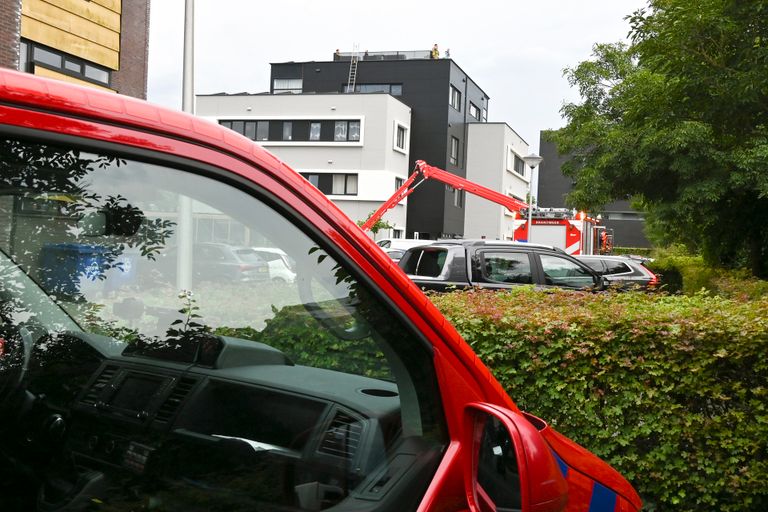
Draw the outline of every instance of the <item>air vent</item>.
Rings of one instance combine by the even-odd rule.
[[[111,366],[107,365],[102,371],[90,387],[82,399],[82,403],[90,405],[96,405],[104,389],[110,382],[117,372],[119,368],[116,366]]]
[[[186,397],[196,384],[197,380],[192,378],[182,378],[176,382],[171,392],[159,408],[155,417],[155,421],[166,423],[170,421],[173,417]]]
[[[357,451],[362,433],[363,429],[363,425],[361,421],[349,415],[342,412],[337,412],[324,434],[318,452],[348,459],[352,459]]]

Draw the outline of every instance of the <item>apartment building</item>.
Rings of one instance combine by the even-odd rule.
[[[298,94],[211,94],[196,96],[196,115],[211,119],[259,143],[291,166],[332,199],[337,206],[354,220],[364,220],[400,187],[409,174],[409,145],[411,138],[411,109],[396,97],[384,92],[373,94],[354,93]],[[407,224],[406,209],[407,199],[383,216],[393,228],[378,233],[378,237],[404,237]]]
[[[270,92],[276,95],[289,95],[299,93],[387,93],[411,108],[409,169],[413,169],[415,160],[422,160],[462,177],[467,177],[467,149],[469,145],[469,125],[487,121],[489,97],[453,59],[433,59],[428,51],[336,53],[327,61],[271,63]],[[465,235],[465,193],[436,182],[426,181],[411,195],[408,202],[406,236],[413,237],[417,234],[423,238],[460,237]]]
[[[106,89],[142,99],[146,98],[149,27],[149,0],[0,0],[0,66],[92,87]]]

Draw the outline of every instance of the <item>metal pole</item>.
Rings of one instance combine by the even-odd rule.
[[[532,230],[532,224],[533,198],[533,187],[534,173],[537,166],[531,165],[531,176],[529,181],[528,194],[529,195],[528,200],[529,204],[528,209],[528,221],[527,240],[530,244],[531,240]]]
[[[194,114],[194,0],[185,0],[184,48],[183,57],[183,78],[182,87],[183,91],[182,104],[182,111]]]
[[[178,208],[178,220],[177,287],[181,290],[191,290],[192,285],[193,247],[194,234],[193,229],[194,224],[192,200],[190,197],[181,195],[179,199]],[[184,48],[183,53],[182,102],[182,110],[187,113],[194,114],[194,0],[185,0]]]

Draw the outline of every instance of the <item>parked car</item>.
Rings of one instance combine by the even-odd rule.
[[[402,249],[385,249],[384,252],[395,262],[399,262],[406,250]]]
[[[253,247],[253,249],[260,258],[267,262],[269,269],[269,277],[273,282],[284,283],[292,283],[296,280],[295,263],[282,249],[270,247]]]
[[[658,276],[646,266],[644,261],[635,258],[622,256],[598,255],[590,255],[588,256],[578,256],[577,258],[607,280],[609,285],[625,289],[637,288],[648,289],[652,289],[658,287],[660,283]]]
[[[455,330],[422,293],[357,226],[306,180],[252,141],[214,123],[117,95],[2,69],[0,73],[0,212],[9,228],[0,235],[0,501],[1,511],[159,510],[360,511],[517,510],[528,511],[638,511],[642,503],[631,485],[605,462],[518,407]],[[179,239],[193,240],[203,220],[222,236],[266,241],[295,261],[296,281],[276,288],[253,281],[225,283],[216,278],[215,264],[198,267],[201,279],[182,291],[137,279],[128,286],[109,286],[125,272],[121,257],[130,248],[148,269],[175,263],[181,279],[192,270],[194,257],[162,258]],[[58,258],[72,258],[65,273],[75,275],[68,294],[51,293],[41,275],[57,271]],[[49,244],[76,244],[89,250],[42,253]]]
[[[387,238],[376,241],[376,244],[385,249],[395,249],[406,250],[412,247],[426,245],[432,243],[432,241],[425,239],[414,239],[392,238]]]
[[[231,282],[266,281],[270,278],[270,268],[267,262],[253,248],[220,243],[204,242],[206,243],[193,243],[191,251],[193,279],[197,282],[201,280]],[[175,282],[177,275],[177,269],[178,247],[171,247],[158,256],[161,264],[157,266],[161,271],[162,277]]]
[[[461,241],[441,241],[425,246],[411,248],[404,254],[399,263],[400,267],[420,288],[437,291],[474,287],[499,289],[522,285],[550,286],[566,288],[600,290],[605,286],[603,279],[584,263],[551,246],[509,241],[465,240]]]

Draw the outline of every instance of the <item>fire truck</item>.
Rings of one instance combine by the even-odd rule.
[[[609,245],[609,235],[604,226],[599,225],[599,219],[590,216],[583,212],[577,212],[563,208],[533,208],[530,217],[524,215],[514,220],[514,240],[554,246],[562,249],[570,255],[587,255],[610,252]]]
[[[514,241],[539,243],[560,248],[571,255],[586,255],[606,252],[607,243],[605,227],[599,225],[599,219],[591,217],[583,212],[574,213],[566,209],[542,208],[535,208],[528,214],[529,204],[516,198],[503,194],[431,165],[422,160],[417,160],[414,171],[398,190],[362,225],[362,230],[369,230],[386,212],[408,196],[422,183],[429,179],[437,180],[459,190],[463,190],[503,206],[515,215],[514,226]]]

